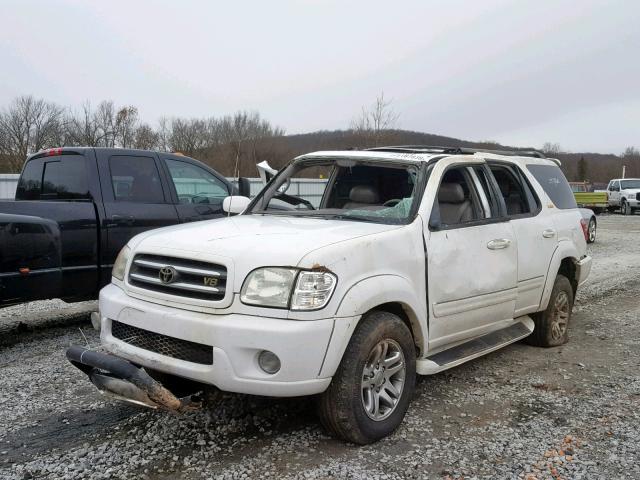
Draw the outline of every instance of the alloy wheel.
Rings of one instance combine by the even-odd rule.
[[[390,339],[384,339],[373,348],[366,361],[363,370],[361,387],[361,395],[362,403],[366,413],[372,420],[379,421],[383,420],[390,416],[396,408],[401,398],[404,387],[406,375],[406,365],[403,351],[398,343]]]
[[[596,224],[594,220],[591,220],[588,227],[588,232],[589,240],[592,244],[595,240],[596,236]]]
[[[556,297],[552,314],[551,325],[551,335],[554,340],[559,340],[563,338],[567,330],[570,311],[569,298],[566,292],[560,291]]]

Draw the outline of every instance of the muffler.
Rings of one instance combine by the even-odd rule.
[[[67,349],[66,356],[73,365],[85,373],[100,392],[123,401],[155,409],[160,409],[178,412],[190,411],[201,407],[200,402],[194,400],[192,395],[182,398],[177,397],[159,382],[154,379],[142,368],[114,355],[99,352],[80,346],[74,345]]]

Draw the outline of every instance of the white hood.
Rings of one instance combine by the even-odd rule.
[[[237,216],[173,226],[147,232],[135,237],[130,243],[135,252],[156,253],[169,255],[174,254],[187,258],[200,259],[210,261],[222,260],[233,265],[236,291],[246,275],[255,268],[263,266],[297,266],[304,256],[317,249],[343,241],[400,228],[400,226],[341,220],[327,220],[320,218],[289,217],[274,215],[241,215]]]

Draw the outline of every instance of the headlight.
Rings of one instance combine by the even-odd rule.
[[[248,304],[269,307],[284,308],[288,308],[292,288],[297,271],[296,269],[267,267],[255,270],[248,275],[243,285],[240,298],[243,303]]]
[[[335,287],[337,280],[336,276],[327,272],[300,271],[291,302],[291,309],[296,310],[316,310],[324,307],[329,300]]]
[[[324,307],[331,297],[337,281],[336,275],[326,272],[300,271],[296,269],[272,267],[256,269],[248,275],[243,285],[240,298],[243,303],[252,305],[297,310],[316,310]]]
[[[128,246],[124,246],[119,253],[114,263],[112,271],[112,276],[122,281],[124,278],[126,266],[130,255],[131,250]]]

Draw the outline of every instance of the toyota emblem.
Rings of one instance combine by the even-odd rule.
[[[159,277],[160,281],[164,284],[168,284],[173,282],[177,275],[177,271],[173,267],[169,266],[165,266],[160,269],[159,273]]]

